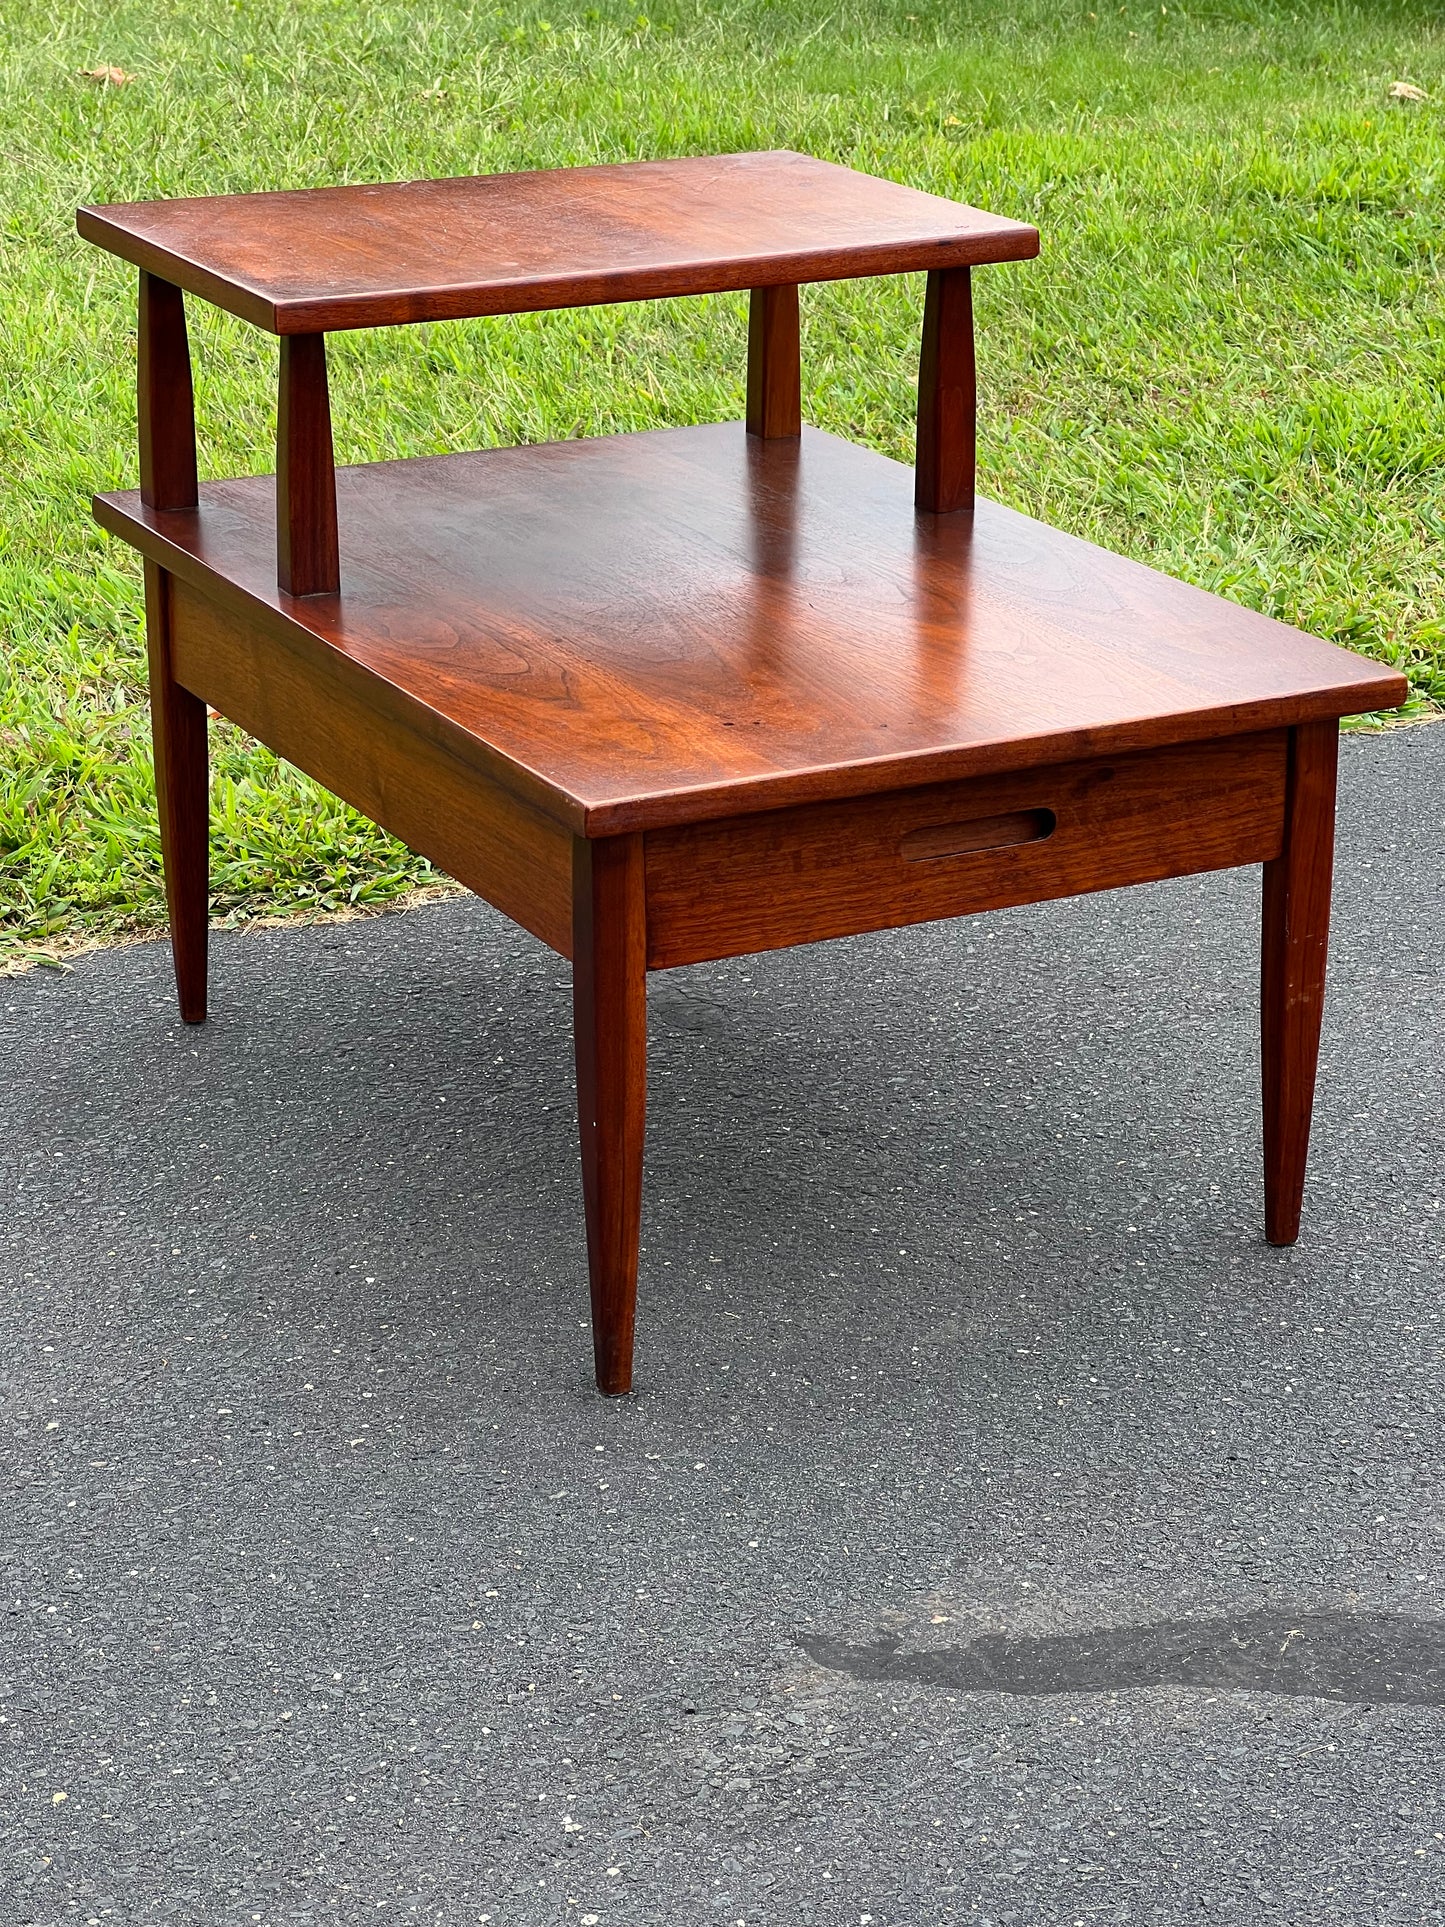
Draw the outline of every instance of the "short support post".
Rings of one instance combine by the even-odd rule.
[[[760,438],[798,437],[801,433],[801,393],[799,293],[796,284],[753,289],[750,294],[746,432]]]
[[[1261,1006],[1266,1235],[1273,1245],[1292,1245],[1299,1232],[1325,989],[1332,874],[1339,725],[1333,718],[1291,730],[1283,844],[1280,855],[1263,866]]]
[[[919,511],[942,513],[973,508],[975,487],[976,381],[970,270],[967,266],[930,271],[927,278],[918,391],[915,504]]]
[[[295,597],[338,593],[340,584],[335,476],[324,335],[281,336],[278,405],[277,458],[277,546],[279,587]]]
[[[618,1396],[630,1391],[640,1231],[646,1083],[646,955],[643,851],[641,835],[632,834],[593,841],[578,837],[574,843],[573,975],[576,1067],[596,1377],[601,1392]]]
[[[193,392],[183,293],[178,287],[142,270],[139,277],[138,337],[138,419],[141,497],[146,507],[163,510],[196,508],[198,491]]]

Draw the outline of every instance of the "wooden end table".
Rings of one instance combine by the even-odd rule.
[[[1264,864],[1262,1024],[1267,1237],[1297,1237],[1324,987],[1339,716],[1402,701],[1402,676],[974,496],[975,392],[970,268],[1036,254],[1034,228],[796,154],[778,153],[80,209],[80,233],[139,266],[139,492],[97,497],[96,517],[144,555],[159,810],[180,1011],[192,1023],[206,1014],[208,705],[230,717],[572,960],[580,1124],[597,1385],[608,1394],[630,1389],[642,1178],[647,971],[1228,866]],[[747,421],[334,469],[324,351],[327,331],[749,288]],[[916,471],[800,423],[799,284],[925,270]],[[183,292],[211,301],[280,337],[277,474],[198,485]]]

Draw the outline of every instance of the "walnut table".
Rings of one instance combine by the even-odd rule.
[[[795,154],[752,154],[503,176],[81,209],[80,233],[139,266],[139,492],[98,497],[96,516],[144,555],[157,782],[176,975],[185,1020],[205,1016],[207,908],[207,704],[226,714],[570,958],[596,1377],[610,1394],[631,1386],[644,1127],[647,971],[1233,865],[1263,864],[1262,1014],[1266,1235],[1287,1244],[1298,1230],[1324,984],[1339,716],[1399,703],[1404,679],[1374,664],[974,496],[974,362],[970,268],[1036,254],[1033,228]],[[746,421],[334,469],[324,352],[331,330],[751,289]],[[803,282],[925,270],[916,470],[800,425],[799,288]],[[277,474],[198,485],[184,293],[213,302],[280,338]]]

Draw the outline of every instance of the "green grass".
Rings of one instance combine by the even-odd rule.
[[[1037,222],[1045,240],[1039,262],[979,272],[983,488],[1011,504],[1408,670],[1418,712],[1445,704],[1445,628],[1441,605],[1445,367],[1438,251],[1445,200],[1445,36],[1437,7],[1214,0],[1201,6],[1034,0],[667,3],[649,17],[620,4],[472,7],[463,0],[89,0],[82,6],[9,0],[0,29],[0,383],[0,943],[15,955],[161,920],[135,558],[89,522],[89,492],[134,483],[133,276],[74,236],[76,202],[790,145]],[[340,460],[737,416],[742,409],[742,298],[711,300],[334,338],[334,410]],[[215,907],[229,918],[384,902],[431,878],[428,867],[230,726],[215,728]],[[908,460],[920,288],[910,280],[809,289],[805,298],[805,390],[811,419]],[[274,344],[195,303],[192,312],[203,473],[270,467]],[[113,63],[135,78],[103,87],[78,70]],[[1391,101],[1397,79],[1425,89],[1425,103]]]

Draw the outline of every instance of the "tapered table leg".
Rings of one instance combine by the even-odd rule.
[[[206,1014],[208,911],[208,764],[207,715],[204,703],[172,679],[170,645],[171,577],[149,560],[144,565],[150,694],[157,800],[174,966],[182,1018],[189,1023],[203,1022]],[[193,393],[183,294],[179,288],[142,270],[139,282],[138,347],[138,418],[142,501],[150,508],[167,511],[195,509],[198,499]]]
[[[1339,726],[1332,720],[1295,727],[1291,734],[1284,843],[1280,857],[1264,865],[1261,994],[1266,1234],[1271,1244],[1288,1245],[1298,1238],[1324,999],[1332,873]]]
[[[182,1018],[188,1023],[201,1023],[206,1017],[208,918],[208,746],[206,705],[172,678],[169,646],[171,578],[167,572],[148,560],[145,565],[146,614],[156,791],[174,967]]]
[[[578,838],[574,846],[574,1015],[579,1117],[597,1386],[605,1394],[624,1394],[631,1389],[634,1322],[640,1229],[646,1076],[646,960],[642,837],[630,835],[593,841]]]

